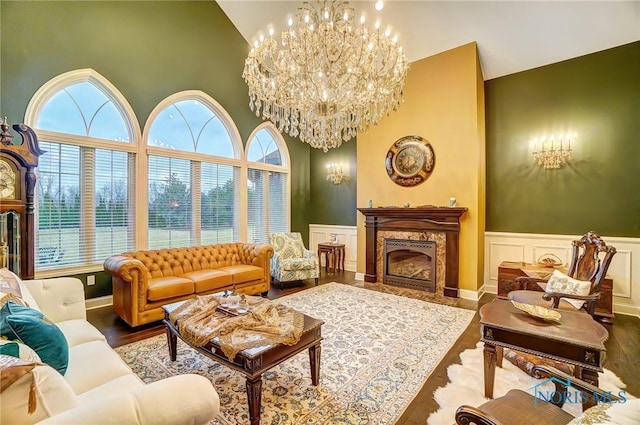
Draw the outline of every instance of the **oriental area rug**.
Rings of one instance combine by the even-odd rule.
[[[279,302],[325,322],[321,329],[323,335],[319,387],[311,386],[309,359],[306,350],[263,374],[261,423],[273,425],[288,424],[394,424],[421,388],[432,371],[470,323],[475,311],[408,298],[337,283],[329,283],[279,298]],[[177,362],[170,362],[165,335],[161,335],[117,348],[118,353],[141,379],[148,383],[177,374],[196,373],[209,377],[220,397],[221,413],[212,424],[231,425],[249,423],[244,376],[199,354],[179,340]]]

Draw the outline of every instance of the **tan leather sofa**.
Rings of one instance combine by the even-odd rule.
[[[273,249],[269,244],[249,243],[228,243],[213,245],[130,252],[109,257],[104,261],[104,270],[112,276],[114,310],[125,322],[134,327],[163,319],[164,315],[161,306],[167,304],[205,294],[231,289],[235,283],[238,292],[252,295],[268,292],[270,285],[270,260],[273,255]]]

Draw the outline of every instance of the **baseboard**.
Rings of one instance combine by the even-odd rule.
[[[358,281],[364,281],[364,273],[356,272],[355,275],[355,280]]]
[[[615,304],[614,302],[613,309],[614,313],[617,314],[627,315],[636,317],[640,318],[640,309],[639,307],[621,304]]]
[[[460,298],[474,301],[478,301],[482,296],[486,292],[488,292],[486,286],[484,285],[476,291],[472,290],[463,289],[459,289],[459,296]]]
[[[100,297],[92,298],[85,300],[86,310],[90,310],[99,308],[113,305],[113,295],[109,295]]]

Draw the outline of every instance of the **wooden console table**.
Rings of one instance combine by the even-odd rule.
[[[523,262],[510,262],[506,261],[501,263],[498,269],[498,298],[507,299],[510,291],[522,289],[516,280],[517,277],[524,276],[539,278],[547,278],[554,270],[554,268]],[[605,323],[613,323],[612,299],[613,283],[612,279],[605,277],[600,287],[600,296],[596,304],[595,316],[601,321]],[[566,268],[560,267],[556,267],[559,271],[566,273]],[[540,287],[535,289],[544,292],[543,288]]]
[[[328,243],[319,243],[317,252],[318,254],[318,258],[321,259],[321,256],[324,252],[325,256],[325,270],[327,270],[331,273],[335,273],[336,271],[340,270],[344,271],[345,251],[345,245],[336,243],[326,242]]]

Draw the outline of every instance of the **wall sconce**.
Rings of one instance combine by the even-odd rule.
[[[534,149],[532,153],[534,161],[545,169],[557,169],[561,167],[567,162],[573,159],[572,155],[570,134],[553,136],[548,137],[550,138],[543,137],[540,139],[534,139]]]
[[[346,172],[342,163],[330,163],[326,165],[326,180],[331,182],[337,185],[346,182],[348,176]]]

